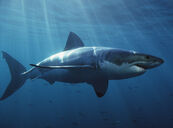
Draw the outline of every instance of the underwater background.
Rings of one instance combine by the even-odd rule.
[[[138,51],[160,57],[164,59],[165,63],[159,67],[151,70],[141,76],[129,79],[110,81],[108,90],[105,96],[101,98],[97,97],[92,87],[87,84],[72,84],[57,82],[52,85],[45,81],[40,79],[32,80],[27,80],[24,86],[6,100],[0,101],[0,128],[98,128],[173,128],[173,67],[173,1],[169,0],[0,0],[0,51],[5,51],[11,55],[24,65],[27,69],[32,68],[28,65],[33,62],[34,64],[55,53],[63,50],[68,36],[69,32],[74,32],[82,39],[86,46],[102,46],[119,48]],[[0,59],[0,97],[3,94],[11,78],[7,64],[1,54]]]

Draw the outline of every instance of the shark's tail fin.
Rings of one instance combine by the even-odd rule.
[[[25,67],[12,57],[8,54],[6,52],[2,52],[3,56],[3,57],[6,61],[9,67],[9,68],[11,75],[11,80],[6,90],[5,91],[5,92],[1,98],[0,99],[1,100],[3,100],[10,96],[22,86],[25,82],[27,78],[26,76],[22,75],[22,73],[26,71]]]

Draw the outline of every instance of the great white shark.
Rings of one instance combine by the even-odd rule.
[[[20,88],[24,84],[27,79],[37,79],[35,78],[43,79],[47,81],[51,84],[57,81],[59,82],[76,83],[87,83],[93,86],[95,92],[98,97],[102,97],[106,93],[108,86],[108,80],[114,80],[125,79],[141,75],[145,73],[149,69],[156,67],[160,65],[164,62],[163,59],[154,56],[133,51],[124,50],[115,48],[101,47],[85,47],[81,39],[74,33],[70,31],[64,50],[51,56],[36,64],[29,64],[33,67],[28,70],[20,63],[6,52],[2,51],[3,56],[7,63],[11,74],[11,80],[7,88],[2,96],[0,100],[3,100],[10,96]]]

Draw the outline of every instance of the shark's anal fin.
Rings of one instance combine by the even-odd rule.
[[[67,40],[66,45],[64,49],[64,51],[73,49],[81,47],[84,47],[84,43],[82,41],[75,33],[71,32],[70,33]]]
[[[72,65],[58,66],[44,66],[33,64],[29,64],[32,66],[38,68],[52,69],[95,69],[95,67],[90,65]]]
[[[108,80],[103,78],[99,78],[101,79],[98,79],[88,82],[87,83],[92,85],[94,89],[97,96],[100,97],[104,96],[107,90],[108,86]]]

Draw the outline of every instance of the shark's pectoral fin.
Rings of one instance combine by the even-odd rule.
[[[93,87],[97,96],[100,97],[104,96],[107,90],[108,86],[108,80],[103,78],[102,78],[100,79],[99,79],[88,82],[87,83],[91,84]]]
[[[30,65],[35,67],[38,68],[52,69],[95,69],[95,67],[91,65],[72,65],[58,66],[44,66],[40,65],[30,64]]]

